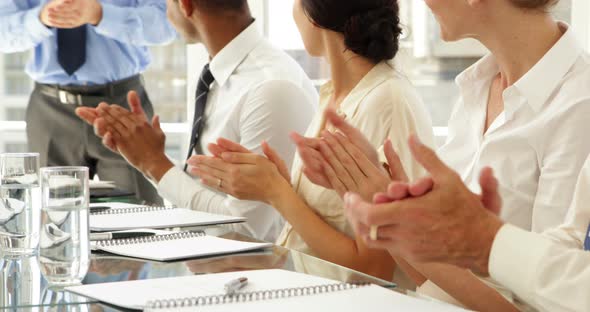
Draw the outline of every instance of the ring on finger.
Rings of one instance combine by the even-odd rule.
[[[376,241],[378,240],[378,234],[379,226],[376,226],[374,225],[370,227],[370,234],[369,236],[371,240]]]

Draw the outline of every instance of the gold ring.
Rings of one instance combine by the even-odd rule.
[[[370,229],[370,239],[374,241],[377,241],[378,239],[378,232],[379,226],[371,226]]]
[[[218,181],[218,188],[222,188],[222,179],[219,178]]]

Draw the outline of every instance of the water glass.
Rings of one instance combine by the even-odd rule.
[[[42,288],[42,278],[39,269],[36,256],[20,256],[22,257],[0,258],[0,310],[5,309],[12,311],[20,311],[19,306],[27,306],[38,305]]]
[[[41,235],[39,251],[39,261],[41,272],[50,284],[60,286],[79,284],[86,274],[89,266],[89,194],[88,167],[51,167],[41,169],[40,173],[41,179]]]
[[[40,215],[39,197],[39,153],[5,153],[0,155],[0,247],[4,256],[13,256],[32,255],[37,252],[39,241]]]

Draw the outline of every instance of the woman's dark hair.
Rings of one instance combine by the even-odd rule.
[[[398,0],[301,0],[303,10],[311,21],[319,27],[344,34],[345,46],[351,51],[376,63],[394,58],[399,49],[399,38],[402,32],[400,25]]]

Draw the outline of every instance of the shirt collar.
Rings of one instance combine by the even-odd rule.
[[[516,92],[524,97],[529,106],[536,111],[540,110],[565,76],[570,70],[578,58],[583,53],[583,49],[575,37],[575,35],[566,23],[559,22],[559,26],[565,32],[558,41],[543,57],[539,62],[511,87],[506,89],[505,95],[512,94]],[[482,87],[488,88],[492,80],[499,73],[499,68],[494,56],[490,54],[486,56],[459,75],[456,79],[457,84],[463,92],[474,92],[474,90],[481,90]],[[509,110],[511,109],[508,105],[504,109]]]
[[[544,104],[555,90],[583,52],[583,49],[577,40],[573,31],[567,24],[560,22],[559,26],[565,32],[558,41],[536,65],[520,79],[514,85],[519,92],[526,98],[530,106],[537,111],[541,109]]]
[[[258,22],[254,21],[254,22],[222,49],[210,62],[210,69],[215,79],[216,84],[223,86],[247,56],[259,43],[263,38],[258,29]]]
[[[339,113],[343,114],[346,119],[351,118],[356,114],[361,103],[366,96],[384,81],[392,77],[394,71],[391,65],[385,62],[381,62],[368,72],[342,102],[340,106]],[[322,86],[320,90],[320,95],[322,99],[326,99],[332,95],[334,91],[332,80]]]

